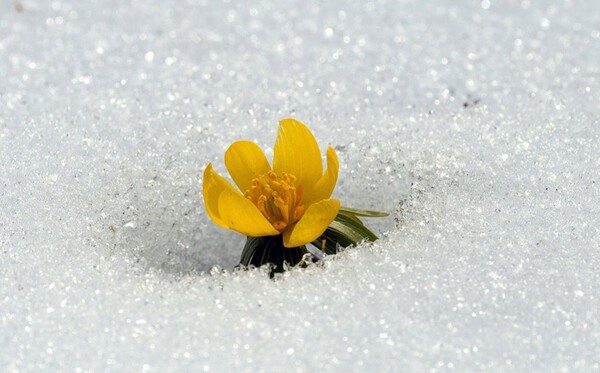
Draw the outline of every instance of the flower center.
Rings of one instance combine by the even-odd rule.
[[[295,183],[296,179],[294,175],[283,173],[280,177],[272,170],[252,180],[252,185],[250,189],[245,191],[244,196],[253,202],[272,225],[276,229],[281,232],[289,225],[298,221],[304,212],[304,206],[301,202],[302,194],[302,186],[296,187]]]

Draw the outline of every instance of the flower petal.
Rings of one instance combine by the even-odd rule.
[[[311,242],[318,238],[327,228],[337,215],[340,207],[340,201],[333,199],[326,199],[310,205],[301,218],[295,225],[285,230],[283,234],[284,247],[297,247]]]
[[[233,186],[221,176],[213,170],[212,165],[209,163],[206,168],[203,175],[203,196],[206,210],[210,218],[218,225],[224,228],[228,228],[226,224],[222,220],[219,212],[218,203],[220,195],[227,189],[233,189]]]
[[[204,171],[203,182],[203,196],[207,212],[210,218],[218,225],[224,228],[232,229],[244,234],[252,236],[258,236],[275,235],[279,233],[262,214],[251,201],[244,197],[225,179],[212,169],[212,164],[209,164]]]
[[[223,191],[219,197],[218,204],[220,217],[227,228],[231,229],[246,235],[255,237],[262,236],[269,236],[280,234],[251,201],[243,196],[232,187]]]
[[[311,186],[318,181],[322,174],[322,162],[319,147],[314,137],[305,125],[298,121],[290,118],[281,120],[279,128],[278,135],[274,148],[273,170],[280,176],[284,172],[296,176],[296,185],[300,185],[306,187]]]
[[[268,172],[271,168],[261,148],[255,143],[248,141],[237,141],[229,147],[225,154],[225,164],[232,178],[242,192],[250,189],[252,180],[260,175]]]
[[[331,146],[327,150],[327,169],[318,181],[312,186],[305,188],[304,195],[302,200],[305,205],[309,205],[320,200],[331,198],[330,197],[335,187],[337,181],[339,168],[339,162],[335,151]]]

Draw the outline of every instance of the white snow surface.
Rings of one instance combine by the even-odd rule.
[[[0,2],[0,370],[9,372],[72,371],[345,371],[591,371],[600,369],[600,4],[596,1],[261,1],[7,1]],[[242,139],[254,140],[271,155],[279,118],[295,117],[309,125],[322,147],[335,146],[342,165],[335,195],[344,205],[390,211],[390,218],[366,221],[382,238],[374,244],[363,244],[305,270],[292,270],[273,282],[262,269],[234,273],[245,237],[215,226],[206,215],[201,194],[201,173],[208,162],[226,176],[222,155],[230,143]]]

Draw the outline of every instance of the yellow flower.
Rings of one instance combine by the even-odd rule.
[[[336,153],[330,146],[327,150],[327,169],[323,174],[323,169],[320,150],[315,138],[305,125],[294,119],[285,119],[280,121],[278,135],[274,148],[273,167],[271,167],[263,152],[257,144],[249,141],[240,141],[233,143],[225,153],[225,164],[233,180],[240,190],[236,190],[227,180],[214,171],[211,163],[205,168],[203,179],[203,195],[207,212],[211,219],[219,226],[237,231],[248,236],[270,236],[282,234],[284,247],[297,247],[312,242],[322,234],[337,215],[340,207],[340,201],[330,198],[337,181],[339,165]]]

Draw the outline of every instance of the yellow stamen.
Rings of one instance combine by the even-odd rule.
[[[245,191],[244,196],[255,204],[260,211],[277,230],[281,232],[288,226],[297,222],[304,212],[304,206],[301,202],[302,192],[302,186],[295,187],[296,176],[290,174],[284,173],[279,178],[275,172],[271,170],[265,174],[253,179],[250,189]]]
[[[274,228],[280,231],[284,230],[287,226],[287,224],[283,221],[277,221],[273,223]]]
[[[302,205],[298,206],[297,206],[294,212],[294,219],[298,220],[302,215],[304,211],[304,206]]]

